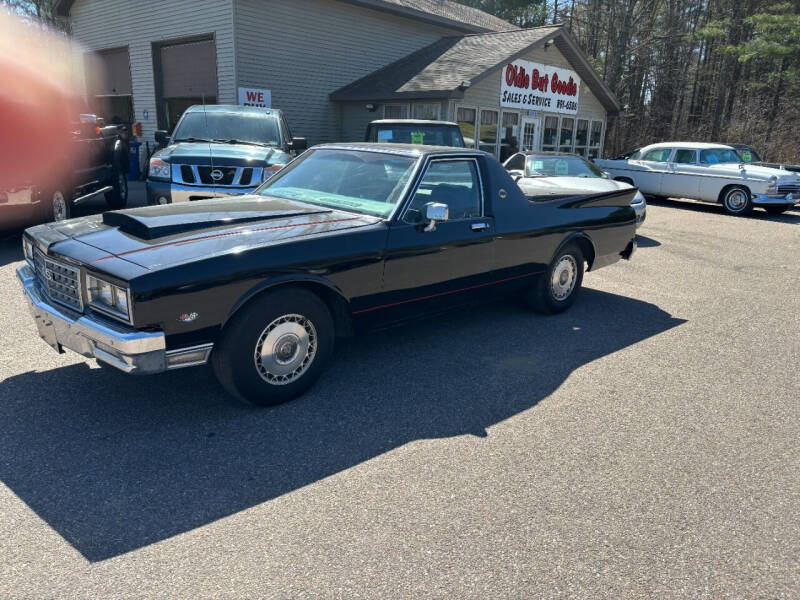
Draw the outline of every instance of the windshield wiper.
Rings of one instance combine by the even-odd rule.
[[[219,143],[236,144],[240,144],[253,145],[262,147],[275,145],[271,144],[246,140],[240,140],[235,138],[232,139],[223,140],[217,139],[211,141]]]
[[[201,138],[189,137],[185,138],[174,139],[176,143],[185,142],[204,142],[208,143],[212,142],[212,140]]]

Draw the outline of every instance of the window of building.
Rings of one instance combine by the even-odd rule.
[[[407,119],[409,114],[409,108],[407,104],[384,104],[383,117],[385,119]]]
[[[425,211],[425,205],[430,202],[442,203],[448,206],[448,221],[478,217],[482,215],[481,194],[476,162],[473,158],[467,160],[434,160],[427,169],[403,218],[406,222],[414,224],[422,222]]]
[[[544,122],[542,148],[543,151],[555,151],[556,149],[558,134],[558,124],[559,120],[558,117],[550,116],[546,116]]]
[[[464,141],[465,147],[470,148],[475,148],[476,134],[475,136],[477,111],[475,108],[460,106],[456,110],[456,121],[461,131]]]
[[[575,134],[575,145],[574,152],[582,156],[586,156],[588,144],[588,137],[589,121],[585,119],[578,119]]]
[[[418,104],[414,104],[412,108],[413,112],[413,119],[430,120],[440,120],[440,115],[441,103],[420,103]]]
[[[561,119],[559,141],[559,152],[572,152],[574,145],[574,127],[575,119],[566,117],[562,117]]]
[[[480,109],[479,150],[497,155],[498,127],[498,111],[494,110],[488,110]]]
[[[592,121],[591,125],[589,145],[589,158],[596,158],[600,157],[602,148],[603,130],[603,121]]]
[[[519,150],[518,130],[519,126],[519,113],[515,112],[503,112],[501,118],[501,126],[500,153],[499,157],[501,161],[505,161],[509,157]]]

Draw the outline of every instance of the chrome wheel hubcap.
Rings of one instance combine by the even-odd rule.
[[[59,191],[55,191],[53,195],[52,200],[52,205],[53,217],[55,221],[60,221],[66,219],[66,211],[67,213],[66,202],[63,193]]]
[[[312,363],[317,349],[317,335],[313,323],[302,315],[291,314],[280,317],[271,322],[260,335],[255,348],[254,358],[256,368],[263,379],[272,385],[285,385],[298,379],[306,372]]]
[[[560,258],[553,269],[551,279],[551,288],[554,299],[561,301],[568,297],[574,289],[577,278],[577,264],[573,256],[568,254]]]
[[[747,196],[744,191],[739,190],[735,190],[728,195],[727,200],[728,207],[733,211],[739,211],[745,208],[747,201]]]

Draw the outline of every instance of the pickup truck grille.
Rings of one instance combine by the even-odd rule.
[[[800,192],[800,183],[796,184],[787,184],[778,186],[777,189],[779,195],[785,195],[791,193],[796,193]]]
[[[257,184],[261,175],[261,168],[251,167],[216,167],[208,165],[181,165],[173,170],[173,180],[177,183],[182,183],[192,185],[198,185],[224,187],[249,186]],[[210,175],[216,171],[222,176],[215,179]]]
[[[34,263],[37,279],[45,292],[52,300],[79,311],[83,311],[83,305],[80,287],[80,271],[76,268],[46,256],[37,247],[34,251]]]

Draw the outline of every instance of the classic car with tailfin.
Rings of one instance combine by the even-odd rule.
[[[125,210],[29,228],[22,238],[27,263],[17,270],[41,337],[59,352],[66,348],[129,373],[153,373],[211,362],[219,381],[231,395],[258,405],[273,405],[301,394],[318,378],[331,355],[337,337],[398,323],[507,293],[522,293],[533,308],[544,313],[560,313],[575,301],[586,269],[592,271],[631,256],[635,248],[634,188],[535,201],[527,197],[493,156],[474,150],[424,146],[363,143],[316,146],[297,158],[251,195]]]

